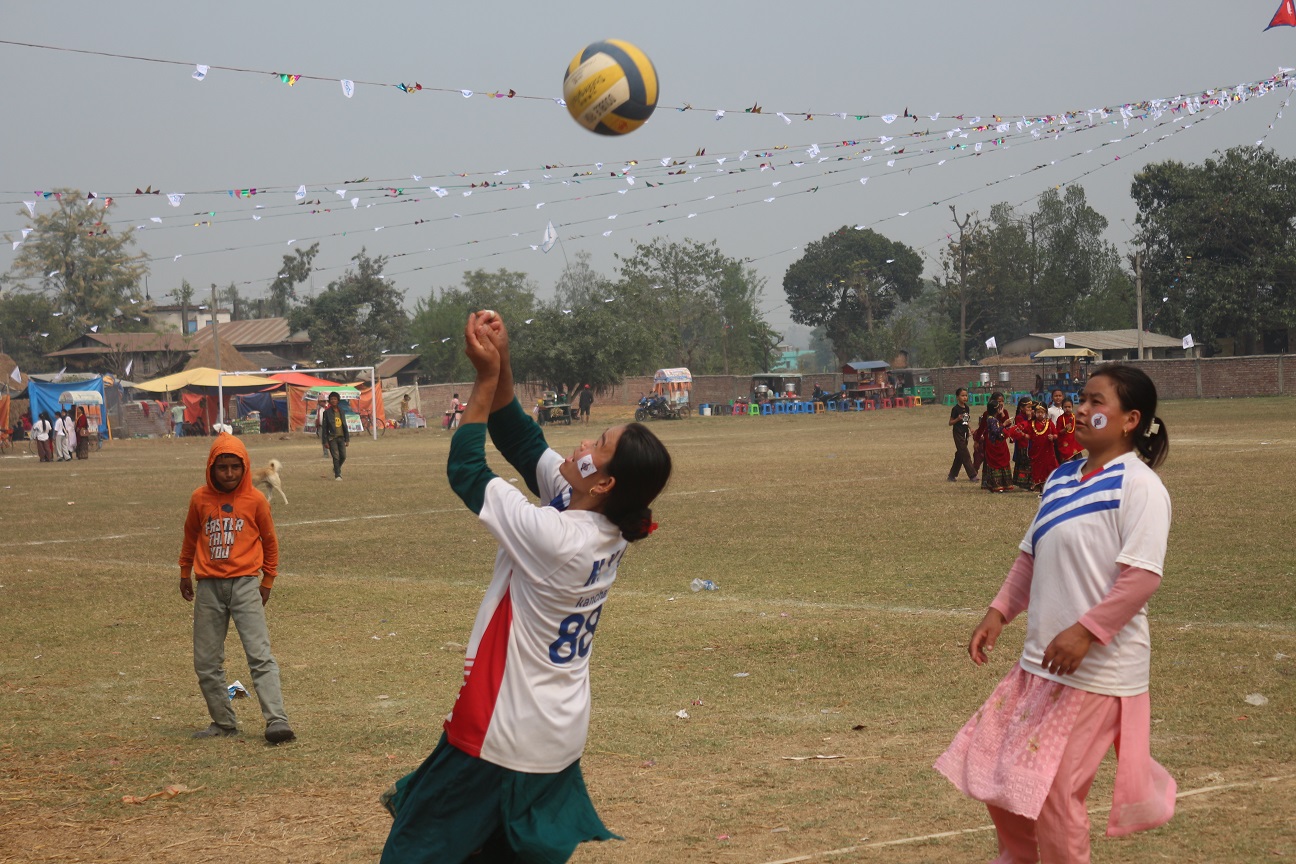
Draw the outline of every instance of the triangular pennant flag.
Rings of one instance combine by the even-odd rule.
[[[26,206],[29,211],[30,216],[34,218],[35,214],[36,201],[23,201],[24,205]]]
[[[1066,344],[1065,335],[1061,336],[1058,336],[1053,339],[1053,347],[1057,349],[1065,348]]]
[[[179,207],[185,195],[184,193],[168,193],[167,196],[169,202],[172,207]]]
[[[1182,342],[1182,347],[1186,350],[1194,347],[1195,343],[1192,335],[1190,334],[1184,336]]]
[[[127,362],[123,375],[125,376],[129,376],[131,372],[133,365],[133,358]]]
[[[340,83],[343,93],[346,98],[352,98],[354,93],[354,82],[347,79],[342,79]]]
[[[22,239],[25,240],[34,229],[32,228],[22,228],[21,231],[22,235]]]
[[[1296,4],[1291,0],[1282,0],[1278,9],[1274,14],[1269,24],[1265,29],[1266,30],[1279,26],[1289,26],[1296,27]]]
[[[987,349],[993,349],[997,350],[997,342],[996,337],[992,336],[985,341],[985,345]]]
[[[62,381],[67,368],[65,365],[57,374],[53,380],[53,383],[58,383]]]
[[[10,377],[17,383],[21,384],[21,375],[19,367],[16,364],[10,375]]]
[[[300,185],[295,194],[295,200],[299,201],[304,199],[308,193],[304,184]]]
[[[557,241],[558,236],[551,220],[547,225],[543,235],[541,247],[542,251],[546,253],[550,251]]]
[[[193,72],[191,77],[199,81],[203,81],[207,75],[209,70],[209,65],[197,64]]]

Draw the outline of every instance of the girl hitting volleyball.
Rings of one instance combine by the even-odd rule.
[[[1107,835],[1118,836],[1163,825],[1173,814],[1176,785],[1150,754],[1149,633],[1145,604],[1159,586],[1171,517],[1170,497],[1154,470],[1166,457],[1170,443],[1164,424],[1155,415],[1158,394],[1147,375],[1133,366],[1114,364],[1101,367],[1085,384],[1074,430],[1089,459],[1066,462],[1050,476],[1018,557],[981,623],[974,629],[967,649],[974,663],[984,665],[1004,626],[1024,610],[1029,612],[1025,644],[1020,659],[934,765],[962,792],[987,804],[998,834],[999,854],[994,863],[1089,862],[1089,824],[1085,800],[1106,751],[1116,742],[1118,761]]]
[[[609,428],[566,458],[548,448],[542,433],[515,400],[507,332],[495,312],[470,315],[465,331],[466,352],[476,370],[476,381],[459,428],[452,439],[447,470],[451,486],[499,544],[492,579],[481,604],[466,653],[464,681],[438,744],[425,762],[382,797],[395,818],[382,855],[382,862],[550,862],[566,861],[581,841],[613,839],[590,803],[579,765],[587,734],[590,712],[589,661],[603,606],[629,542],[645,538],[655,527],[649,507],[669,479],[672,461],[664,446],[646,427],[636,423]],[[487,436],[545,505],[539,506],[487,468],[484,447]]]

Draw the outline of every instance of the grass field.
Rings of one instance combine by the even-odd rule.
[[[694,419],[653,425],[671,449],[677,470],[655,513],[662,529],[629,552],[606,607],[593,658],[593,719],[583,767],[600,815],[626,842],[584,846],[577,862],[982,861],[993,857],[993,837],[982,805],[964,799],[929,766],[1014,660],[1025,627],[1012,624],[990,666],[976,670],[963,652],[968,634],[999,586],[1037,502],[1032,494],[994,495],[944,480],[952,452],[944,408],[845,415]],[[178,596],[175,564],[188,494],[202,482],[208,439],[113,442],[86,462],[40,464],[33,458],[0,458],[0,634],[0,862],[375,861],[390,823],[376,796],[428,753],[457,691],[472,618],[489,578],[495,544],[449,491],[444,475],[448,435],[421,429],[354,443],[343,484],[334,482],[313,438],[248,437],[254,465],[278,457],[290,505],[275,501],[282,567],[267,614],[297,743],[266,747],[255,699],[237,702],[243,737],[197,742],[188,736],[208,722],[191,665],[191,607]],[[1096,862],[1247,862],[1296,859],[1296,556],[1292,551],[1296,481],[1296,400],[1260,399],[1164,404],[1173,448],[1162,473],[1176,508],[1164,583],[1151,604],[1153,752],[1189,795],[1168,827],[1119,841],[1100,839],[1113,773],[1109,758],[1092,793]],[[578,441],[579,428],[545,427],[552,445],[565,453]],[[250,682],[241,647],[230,633],[228,675]],[[137,805],[121,803],[173,784],[194,791]],[[690,593],[693,577],[715,580],[718,592]],[[627,419],[595,411],[597,425]]]

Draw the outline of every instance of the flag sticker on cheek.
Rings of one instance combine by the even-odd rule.
[[[597,472],[597,467],[593,464],[592,454],[587,454],[577,459],[577,467],[582,478],[587,478]]]
[[[1093,429],[1099,430],[1103,429],[1107,424],[1107,419],[1106,415],[1099,413],[1095,413],[1089,422]]]

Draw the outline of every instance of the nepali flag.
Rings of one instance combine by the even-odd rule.
[[[1287,26],[1296,27],[1296,3],[1292,0],[1282,0],[1278,9],[1274,15],[1266,30],[1279,26]]]

